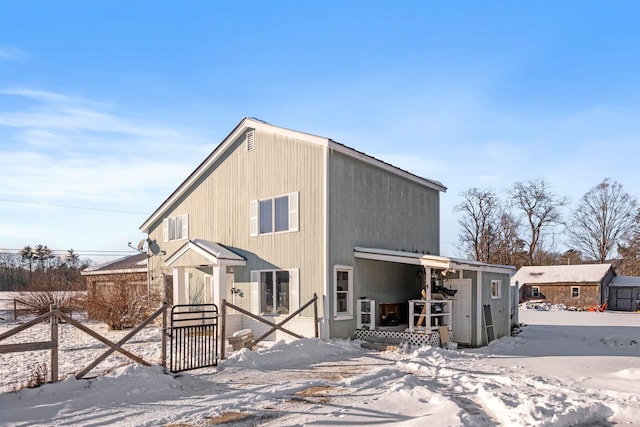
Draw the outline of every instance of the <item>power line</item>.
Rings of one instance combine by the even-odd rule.
[[[127,255],[131,255],[139,252],[128,250],[75,250],[74,248],[73,253],[75,254],[85,256],[102,256]],[[7,248],[0,248],[0,253],[18,253],[23,249]],[[69,250],[54,249],[50,249],[53,254],[68,254]]]
[[[0,201],[4,202],[15,203],[44,206],[63,208],[71,209],[75,209],[97,211],[117,213],[127,214],[142,215],[148,216],[150,214],[141,212],[117,210],[102,208],[96,208],[76,206],[56,204],[51,203],[22,201],[23,200],[6,199],[0,198]]]

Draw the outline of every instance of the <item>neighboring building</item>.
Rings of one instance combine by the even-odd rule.
[[[640,277],[634,276],[615,276],[608,286],[609,291],[608,293],[607,306],[609,310],[624,311],[636,311],[640,310]]]
[[[139,292],[148,293],[147,259],[147,255],[143,253],[116,259],[94,266],[87,268],[80,273],[86,278],[87,288],[89,299],[94,292],[98,292],[106,286],[110,286],[117,282],[125,282],[137,288]]]
[[[220,305],[225,299],[257,315],[278,323],[317,294],[320,298],[320,331],[323,338],[353,338],[357,329],[373,327],[373,323],[363,326],[359,315],[364,301],[374,301],[375,328],[395,315],[399,323],[409,323],[410,300],[435,297],[434,285],[457,289],[451,315],[454,340],[464,344],[481,345],[488,341],[483,314],[490,308],[496,338],[510,333],[509,279],[513,268],[457,260],[439,256],[440,193],[447,190],[441,183],[420,177],[327,138],[277,127],[255,119],[245,118],[141,226],[155,250],[149,260],[150,282],[160,286],[172,281],[174,304],[210,302]],[[286,326],[303,335],[310,336],[315,328],[310,307]],[[227,332],[247,328],[253,329],[256,336],[268,328],[247,317],[227,323]],[[435,302],[429,309],[440,310]]]
[[[512,284],[517,285],[520,295],[520,302],[532,300],[539,300],[554,304],[561,304],[579,309],[588,309],[596,305],[601,307],[607,300],[608,285],[616,275],[611,264],[582,264],[580,265],[528,266],[519,269],[511,279]]]

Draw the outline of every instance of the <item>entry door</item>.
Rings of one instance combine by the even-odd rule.
[[[472,287],[472,283],[471,279],[452,279],[445,282],[446,287],[457,290],[452,305],[452,307],[453,341],[464,344],[471,344],[472,334],[471,303]]]

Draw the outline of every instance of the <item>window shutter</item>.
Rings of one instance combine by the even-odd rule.
[[[251,130],[246,133],[246,145],[247,151],[253,151],[255,148],[255,130]]]
[[[261,299],[259,283],[259,271],[251,271],[251,312],[255,314],[260,314],[260,301]]]
[[[258,200],[250,200],[250,237],[258,236],[259,232],[259,219],[258,215],[259,211],[259,207]]]
[[[184,239],[188,239],[188,216],[186,213],[184,216],[183,214],[182,223],[181,238]]]
[[[289,301],[290,307],[290,313],[293,313],[300,308],[299,285],[299,269],[289,269],[289,287],[290,297]]]
[[[166,218],[164,219],[163,220],[163,242],[168,242],[169,240],[169,220],[170,219]]]
[[[299,231],[299,192],[289,193],[289,231]]]

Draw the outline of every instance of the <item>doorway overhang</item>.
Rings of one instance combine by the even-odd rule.
[[[168,267],[188,267],[211,266],[245,266],[247,262],[245,258],[221,244],[201,239],[196,239],[188,241],[174,253],[166,259],[165,264]]]

